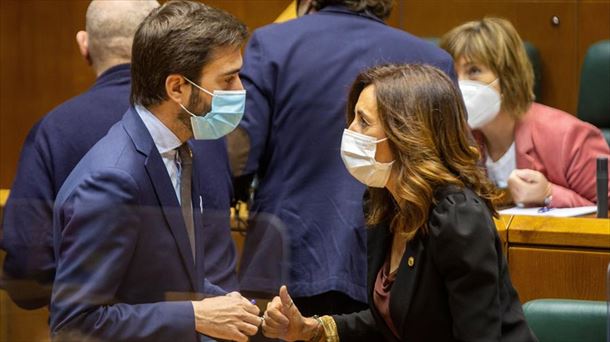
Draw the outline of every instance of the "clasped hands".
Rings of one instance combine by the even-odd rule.
[[[314,337],[320,328],[316,319],[303,317],[289,296],[286,286],[282,286],[278,295],[269,303],[263,316],[259,318],[260,309],[236,291],[223,296],[214,297],[192,302],[195,316],[195,327],[197,332],[213,337],[227,340],[244,342],[248,341],[248,336],[254,336],[260,327],[262,327],[264,335],[271,338],[280,338],[287,341],[304,340],[309,340]]]
[[[544,205],[545,199],[551,195],[552,191],[552,185],[542,173],[538,171],[529,169],[514,169],[508,179],[508,187],[514,202],[519,205],[526,206],[540,206]]]

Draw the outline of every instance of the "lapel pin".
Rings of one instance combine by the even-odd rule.
[[[408,258],[407,262],[409,267],[412,268],[413,268],[415,261],[414,256],[413,258],[412,256]]]

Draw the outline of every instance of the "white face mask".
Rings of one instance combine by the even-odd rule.
[[[376,162],[375,158],[377,143],[387,140],[387,138],[378,140],[372,137],[349,130],[345,129],[343,133],[341,148],[341,156],[344,163],[350,174],[359,181],[368,186],[372,187],[381,188],[385,186],[389,178],[394,161],[387,163]]]
[[[468,123],[471,128],[476,129],[480,128],[490,122],[496,117],[500,110],[501,102],[501,97],[497,90],[491,86],[497,79],[489,84],[486,84],[481,82],[468,80],[460,80],[459,85],[465,104],[468,115]]]

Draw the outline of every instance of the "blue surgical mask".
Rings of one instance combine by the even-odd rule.
[[[212,140],[220,138],[226,135],[232,131],[237,127],[243,116],[245,108],[246,90],[234,90],[228,91],[220,90],[216,90],[212,93],[188,79],[189,78],[183,77],[190,83],[202,91],[212,96],[211,110],[207,114],[199,116],[191,112],[181,104],[180,105],[184,110],[192,116],[191,121],[194,138],[200,140]]]

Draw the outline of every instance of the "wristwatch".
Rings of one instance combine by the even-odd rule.
[[[549,195],[545,197],[543,203],[545,207],[549,207],[551,203],[552,199],[552,195]]]

